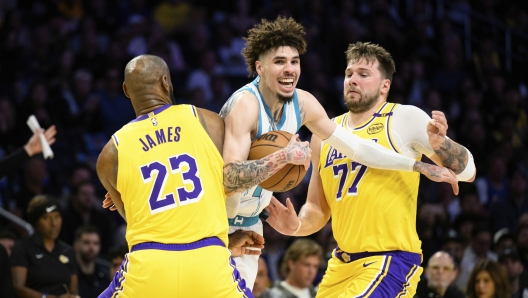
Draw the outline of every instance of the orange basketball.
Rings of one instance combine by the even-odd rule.
[[[285,192],[297,186],[303,179],[306,173],[304,166],[300,165],[286,164],[282,169],[258,185],[264,189],[275,192]],[[272,131],[262,135],[252,142],[248,158],[248,160],[253,160],[260,159],[270,154],[287,146],[290,140],[293,135],[291,133],[284,131]]]

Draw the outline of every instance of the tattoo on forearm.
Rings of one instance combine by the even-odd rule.
[[[439,178],[441,177],[441,168],[437,166],[422,162],[418,161],[414,163],[413,169],[414,171],[419,172],[425,175],[428,174],[432,177]]]
[[[243,91],[235,94],[225,103],[220,112],[219,115],[221,118],[225,118],[232,110],[234,107],[234,106],[238,100],[242,96],[244,92]]]
[[[224,187],[229,192],[234,192],[248,189],[262,182],[274,174],[280,169],[279,165],[283,165],[287,163],[286,155],[283,150],[279,150],[274,154],[259,160],[243,161],[242,162],[230,163],[224,166]]]
[[[441,145],[439,149],[433,151],[441,158],[442,165],[452,170],[455,174],[459,174],[464,170],[466,166],[466,162],[468,158],[466,149],[460,145],[449,139],[445,139],[447,140]]]

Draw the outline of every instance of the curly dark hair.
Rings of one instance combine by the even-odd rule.
[[[373,44],[369,42],[357,42],[353,44],[350,44],[346,52],[347,65],[351,60],[358,61],[365,58],[367,62],[371,63],[377,60],[379,64],[379,69],[384,78],[392,81],[393,75],[396,70],[395,64],[391,54],[382,47],[376,44]]]
[[[306,52],[307,45],[304,38],[305,32],[304,27],[292,18],[287,18],[279,16],[276,20],[272,22],[262,19],[260,24],[258,24],[248,31],[248,37],[243,39],[246,41],[246,47],[242,50],[242,54],[244,57],[246,62],[250,77],[257,75],[255,63],[259,58],[260,55],[270,50],[283,46],[287,46],[295,48],[299,53],[300,55]]]

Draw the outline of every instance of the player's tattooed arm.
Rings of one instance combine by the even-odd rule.
[[[259,184],[267,179],[280,170],[287,162],[287,155],[285,150],[280,150],[259,160],[252,160],[230,163],[224,166],[224,186],[227,192],[236,192],[245,190]]]
[[[299,142],[293,139],[288,146],[269,155],[259,160],[251,160],[229,163],[224,166],[224,186],[226,193],[243,191],[261,183],[277,172],[288,163],[299,165],[303,165],[307,168],[309,167],[311,152],[308,142]]]
[[[236,103],[242,96],[245,92],[243,91],[233,95],[224,105],[221,110],[219,114],[221,118],[225,118],[233,109]]]
[[[458,181],[453,171],[447,168],[434,165],[418,161],[416,161],[413,167],[413,171],[419,172],[431,180],[437,182],[446,182],[451,184],[455,195],[458,195],[459,188],[458,187]]]
[[[459,174],[464,170],[468,161],[468,155],[467,151],[464,147],[450,139],[446,138],[439,148],[434,151],[441,161],[442,165],[452,170],[454,173]]]

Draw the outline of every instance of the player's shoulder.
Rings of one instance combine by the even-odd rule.
[[[413,105],[396,104],[396,106],[394,109],[394,116],[399,115],[397,116],[412,117],[420,117],[427,116],[427,113],[420,108]]]
[[[299,101],[308,99],[309,100],[316,99],[311,93],[307,91],[302,89],[296,88],[296,90]]]
[[[224,105],[221,110],[219,114],[220,117],[225,119],[227,116],[238,115],[250,115],[254,114],[258,115],[259,105],[257,97],[251,92],[247,90],[240,90],[233,94]]]

